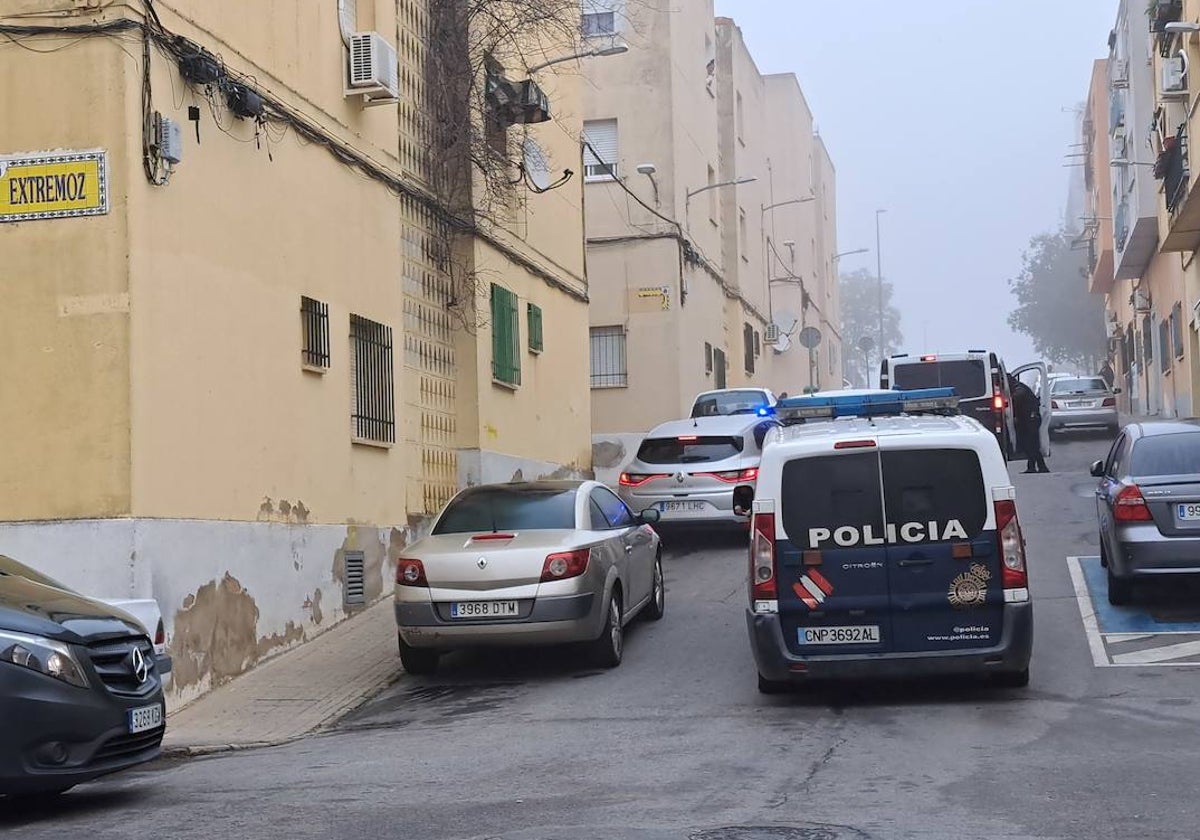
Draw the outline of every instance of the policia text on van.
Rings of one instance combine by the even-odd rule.
[[[783,401],[778,408],[784,422],[805,414],[803,424],[775,430],[767,437],[753,504],[747,624],[762,691],[773,692],[793,683],[829,678],[987,673],[1008,685],[1026,685],[1032,646],[1032,614],[1023,541],[1008,469],[991,431],[972,418],[958,415],[952,389],[930,391],[816,396]]]

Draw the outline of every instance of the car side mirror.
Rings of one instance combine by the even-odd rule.
[[[1123,391],[1124,390],[1120,387],[1116,387],[1112,389],[1112,393],[1115,395],[1120,395]]]
[[[642,511],[637,518],[640,523],[645,524],[653,524],[658,523],[661,519],[661,512],[658,510],[653,508],[649,508]]]
[[[1104,477],[1105,473],[1105,466],[1103,461],[1099,460],[1092,463],[1090,470],[1091,475],[1094,477]]]

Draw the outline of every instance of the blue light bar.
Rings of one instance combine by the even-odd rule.
[[[840,395],[836,393],[790,398],[780,401],[776,407],[776,412],[783,422],[794,422],[808,420],[832,419],[840,417],[873,417],[921,414],[957,414],[959,401],[953,388],[932,388],[932,389],[881,391],[873,393],[859,393]]]

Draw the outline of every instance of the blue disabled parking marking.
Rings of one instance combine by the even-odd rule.
[[[1200,633],[1200,621],[1188,622],[1167,622],[1156,620],[1145,608],[1134,605],[1119,607],[1111,605],[1107,599],[1107,576],[1098,557],[1081,557],[1078,561],[1084,576],[1093,611],[1097,619],[1099,632],[1104,634],[1181,633]]]

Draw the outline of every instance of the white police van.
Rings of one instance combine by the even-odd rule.
[[[781,401],[776,410],[784,426],[768,433],[758,478],[751,525],[748,630],[758,670],[760,691],[771,694],[792,684],[828,678],[990,673],[1002,684],[1018,687],[1028,684],[1033,628],[1024,543],[1007,466],[990,429],[958,413],[953,388],[903,392],[838,392]]]

